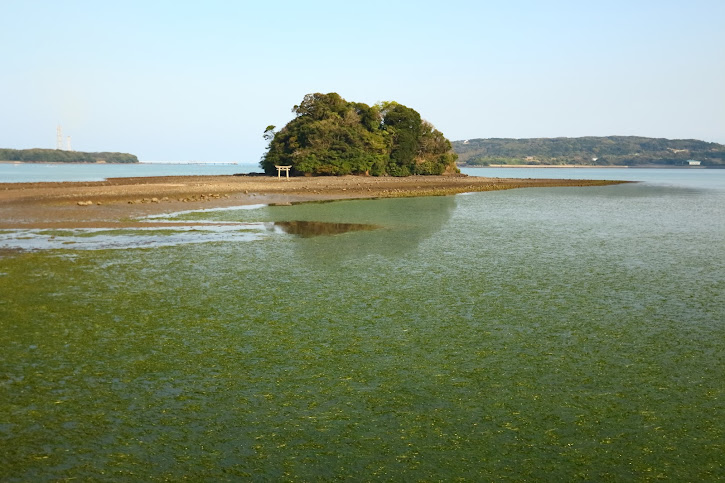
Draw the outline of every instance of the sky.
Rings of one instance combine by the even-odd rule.
[[[370,104],[391,99],[414,109],[451,140],[497,137],[562,137],[627,135],[725,142],[725,0],[534,1],[393,0],[339,1],[183,1],[125,0],[121,2],[78,1],[0,0],[0,148],[56,148],[56,126],[60,124],[75,150],[136,153],[140,160],[257,163],[267,147],[262,135],[268,125],[284,126],[293,116],[291,109],[309,93],[338,92],[345,100]]]

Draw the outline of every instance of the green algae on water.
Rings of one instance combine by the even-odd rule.
[[[82,479],[219,480],[250,478],[264,480],[567,480],[619,481],[667,479],[685,481],[722,479],[725,409],[723,300],[725,259],[711,248],[723,240],[722,227],[712,223],[725,206],[710,193],[652,192],[645,186],[626,185],[610,188],[512,191],[439,198],[360,201],[263,209],[252,213],[218,212],[214,218],[253,218],[265,235],[242,243],[232,237],[209,243],[148,246],[144,249],[42,250],[0,258],[0,375],[0,442],[0,480]],[[344,236],[300,237],[268,231],[264,223],[296,221],[376,225],[380,229],[345,232]]]

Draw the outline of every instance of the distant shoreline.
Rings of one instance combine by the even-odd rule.
[[[14,161],[0,160],[0,164],[36,165],[38,164],[61,165],[190,165],[213,166],[241,166],[254,165],[258,163],[213,162],[179,161],[150,161],[128,162],[61,162],[39,161]]]
[[[452,147],[459,156],[458,163],[462,165],[489,164],[499,167],[512,165],[539,166],[562,165],[562,167],[649,167],[689,165],[693,161],[706,166],[725,166],[725,145],[694,139],[671,139],[636,136],[585,136],[581,137],[535,138],[480,138],[452,142]]]
[[[585,165],[572,165],[568,164],[564,165],[516,165],[494,164],[489,165],[460,165],[459,168],[630,168],[630,166],[615,166],[609,165],[605,166]]]
[[[44,164],[55,165],[105,165],[109,164],[118,165],[130,165],[147,164],[140,162],[108,162],[104,161],[88,162],[69,162],[47,161],[14,161],[0,160],[0,164],[32,165]]]
[[[225,162],[211,162],[189,161],[141,161],[136,164],[153,165],[190,165],[213,166],[235,166],[254,165],[259,163],[247,163]]]
[[[493,164],[491,165],[458,165],[459,168],[483,169],[487,168],[565,168],[610,169],[725,169],[725,166],[703,166],[667,165],[639,165],[635,166],[615,165],[598,166],[592,165],[507,165]]]

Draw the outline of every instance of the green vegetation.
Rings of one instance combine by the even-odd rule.
[[[508,139],[496,138],[456,141],[452,143],[461,163],[472,166],[482,166],[495,164],[560,165],[566,164],[603,166],[612,165],[630,166],[655,164],[662,165],[684,165],[689,160],[701,161],[703,166],[725,165],[725,145],[695,140],[674,140],[629,136],[610,136],[604,137]]]
[[[342,175],[353,174],[383,176],[435,175],[458,172],[455,163],[457,156],[451,149],[451,143],[415,110],[393,101],[379,103],[373,106],[346,101],[336,93],[306,95],[300,105],[293,108],[296,117],[277,133],[274,126],[268,126],[263,135],[270,143],[260,165],[267,174],[276,174],[275,165],[292,165],[291,173],[298,175]]]
[[[138,163],[139,161],[135,155],[124,153],[119,153],[103,152],[95,153],[36,148],[23,150],[9,149],[0,149],[0,161],[14,161],[34,163],[97,163],[101,162],[112,163]]]

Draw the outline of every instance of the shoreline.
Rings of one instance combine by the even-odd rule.
[[[244,166],[255,165],[258,163],[247,163],[221,162],[208,162],[186,161],[156,161],[120,162],[108,162],[104,161],[100,162],[69,162],[47,161],[16,161],[0,160],[0,164],[27,165],[36,165],[40,164],[57,165],[144,165],[186,165],[221,166]]]
[[[625,169],[725,169],[725,166],[698,166],[676,165],[659,165],[655,164],[645,165],[608,165],[604,166],[586,165],[509,165],[494,164],[490,165],[458,165],[459,168],[483,169],[488,168],[563,168],[608,169],[612,168]]]
[[[203,175],[199,176],[178,176],[111,178],[104,181],[82,182],[54,182],[0,183],[0,229],[107,227],[155,226],[153,221],[138,221],[142,216],[190,210],[262,204],[271,205],[288,205],[292,203],[360,199],[453,195],[468,192],[489,191],[533,187],[600,186],[624,183],[625,181],[496,178],[457,176],[413,176],[405,178],[345,176],[341,177],[294,177],[287,179],[267,176],[233,175]]]
[[[71,162],[47,161],[24,161],[0,160],[0,164],[25,165],[37,165],[41,164],[54,165],[132,165],[145,164],[141,162],[108,162],[104,161],[86,162],[79,162],[75,161]]]
[[[484,166],[478,166],[464,165],[458,167],[473,168],[630,168],[630,166],[621,166],[609,165],[605,166],[583,165],[573,165],[569,164],[561,165],[516,165],[494,164]]]

